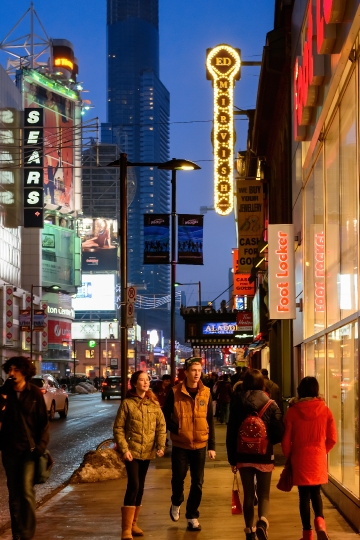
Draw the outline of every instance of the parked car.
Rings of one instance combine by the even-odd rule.
[[[31,383],[39,387],[44,396],[45,402],[49,416],[49,420],[51,421],[55,418],[55,413],[58,412],[61,418],[67,418],[69,405],[67,392],[59,384],[55,378],[51,375],[46,374],[44,375],[37,375],[31,378]]]
[[[107,376],[101,384],[102,401],[106,398],[109,400],[111,396],[121,397],[121,377],[119,376]]]

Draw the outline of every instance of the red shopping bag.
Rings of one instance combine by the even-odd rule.
[[[234,473],[234,478],[232,492],[232,514],[241,514],[243,513],[240,498],[240,493],[239,484],[237,476],[237,473]]]

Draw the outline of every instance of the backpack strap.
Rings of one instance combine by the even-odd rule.
[[[258,413],[258,417],[261,418],[268,408],[274,401],[274,400],[269,399],[266,403]]]

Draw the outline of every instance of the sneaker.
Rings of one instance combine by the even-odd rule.
[[[176,522],[179,520],[180,516],[180,506],[171,505],[170,510],[170,517],[172,520],[172,521]]]
[[[187,531],[201,531],[201,526],[199,523],[198,519],[194,518],[195,519],[188,519],[188,524]]]
[[[265,519],[259,519],[256,525],[256,535],[258,540],[268,540],[268,536],[267,532],[268,524],[267,519],[265,522]]]

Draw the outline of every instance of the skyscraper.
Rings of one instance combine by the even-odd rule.
[[[116,143],[121,151],[127,153],[129,161],[146,162],[161,162],[169,160],[169,116],[170,106],[169,93],[159,78],[159,17],[158,0],[107,0],[107,39],[108,69],[107,78],[108,94],[107,123],[102,125],[102,143]],[[157,294],[164,295],[169,294],[169,267],[165,265],[143,266],[143,215],[147,213],[169,213],[170,185],[168,172],[151,168],[138,167],[128,171],[136,186],[135,195],[128,209],[128,281],[138,287],[139,293],[147,295]]]

